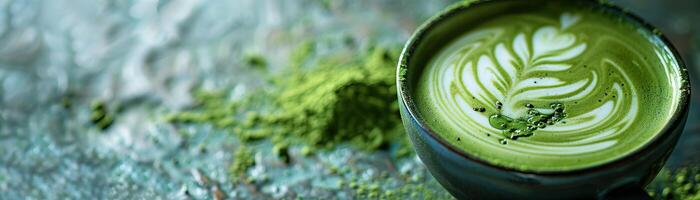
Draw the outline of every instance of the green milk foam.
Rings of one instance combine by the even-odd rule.
[[[414,94],[420,115],[434,131],[453,145],[492,164],[524,170],[545,172],[580,169],[605,163],[633,152],[652,140],[670,119],[680,97],[680,81],[677,62],[673,58],[671,52],[656,35],[615,16],[590,9],[568,8],[549,8],[545,6],[537,10],[510,12],[483,21],[449,43],[433,56],[419,78]]]

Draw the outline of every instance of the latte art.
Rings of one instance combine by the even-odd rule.
[[[514,119],[524,117],[528,109],[525,104],[540,105],[533,108],[542,113],[553,113],[548,104],[555,102],[575,105],[581,100],[599,98],[599,102],[587,112],[576,112],[568,114],[566,121],[538,130],[536,134],[580,135],[575,140],[566,145],[526,145],[537,141],[524,141],[518,151],[534,151],[552,155],[578,153],[583,149],[594,151],[614,145],[617,141],[605,138],[619,132],[624,131],[637,114],[638,104],[636,92],[623,69],[612,60],[603,57],[589,58],[601,60],[597,63],[603,67],[595,68],[576,64],[572,61],[582,56],[588,45],[577,39],[574,34],[567,32],[567,28],[576,25],[581,16],[566,13],[560,16],[560,27],[550,26],[539,27],[531,33],[518,32],[511,41],[500,41],[510,33],[519,31],[502,28],[489,29],[470,33],[445,50],[452,53],[440,55],[446,57],[433,65],[446,65],[450,67],[436,68],[426,73],[438,82],[431,91],[431,95],[439,98],[438,112],[454,115],[450,122],[457,126],[479,127],[480,131],[497,133],[502,132],[495,127],[489,126],[489,112],[463,112],[464,108],[485,107],[490,113],[497,112]],[[566,70],[579,67],[583,73],[573,75]],[[581,134],[598,132],[606,134],[585,135]],[[502,102],[502,108],[497,108],[496,102]],[[601,91],[605,91],[603,97],[596,96]]]
[[[417,89],[417,105],[421,114],[435,131],[458,146],[493,163],[515,167],[526,167],[538,170],[556,170],[596,165],[626,154],[650,140],[661,128],[670,115],[668,110],[674,102],[663,98],[677,98],[677,94],[660,88],[672,88],[673,84],[668,75],[676,64],[663,56],[666,51],[648,38],[651,34],[641,32],[630,25],[592,11],[571,9],[567,11],[552,10],[547,14],[526,13],[507,15],[481,23],[450,42],[434,55],[422,72]],[[653,102],[657,107],[640,108]]]

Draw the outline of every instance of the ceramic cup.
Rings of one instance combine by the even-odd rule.
[[[684,127],[688,111],[689,101],[689,92],[684,93],[673,113],[672,118],[655,139],[639,149],[628,155],[607,163],[588,168],[568,171],[540,173],[524,171],[493,165],[452,145],[432,130],[420,116],[412,95],[412,91],[423,68],[432,55],[453,38],[464,32],[464,20],[478,20],[479,16],[488,16],[488,12],[494,8],[517,6],[525,4],[534,4],[544,0],[525,1],[511,0],[495,0],[456,4],[430,19],[419,28],[408,41],[401,55],[398,66],[397,79],[398,96],[403,123],[417,154],[437,181],[454,196],[460,199],[579,199],[628,197],[633,199],[648,198],[643,189],[657,174],[671,153]],[[635,25],[650,30],[657,30],[638,17],[616,6],[595,1],[577,0],[559,0],[565,3],[574,3],[601,9],[605,11],[622,17]],[[677,52],[664,36],[660,36],[665,45],[672,49],[673,57],[678,61],[685,88],[690,89],[686,67]]]

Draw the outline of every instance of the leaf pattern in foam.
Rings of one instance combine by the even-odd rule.
[[[477,61],[461,61],[465,67],[461,74],[463,82],[467,84],[467,90],[478,93],[485,93],[475,95],[478,100],[487,105],[493,104],[494,99],[505,103],[501,113],[511,116],[521,116],[527,110],[521,105],[528,101],[546,100],[554,96],[576,96],[576,92],[580,91],[591,84],[591,78],[584,78],[572,83],[563,81],[556,77],[536,77],[530,76],[536,72],[558,72],[570,69],[572,65],[566,62],[584,53],[587,45],[577,40],[575,35],[566,32],[565,28],[570,26],[578,19],[570,14],[562,18],[562,24],[566,18],[568,25],[562,25],[561,28],[553,26],[545,26],[538,29],[530,36],[525,33],[518,33],[509,45],[505,42],[496,44],[493,51],[479,56]]]

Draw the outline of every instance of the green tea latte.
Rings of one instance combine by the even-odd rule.
[[[598,165],[631,153],[652,140],[668,122],[680,97],[680,80],[677,64],[669,50],[655,34],[610,14],[588,8],[544,7],[525,11],[509,11],[473,25],[434,54],[418,79],[414,93],[415,101],[420,115],[431,129],[454,146],[495,165],[540,172],[574,170]]]

